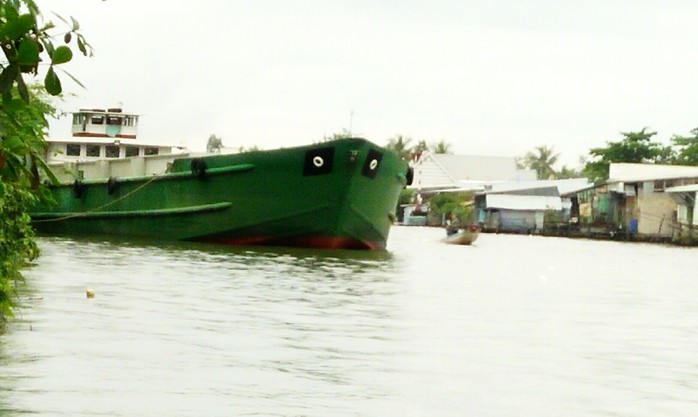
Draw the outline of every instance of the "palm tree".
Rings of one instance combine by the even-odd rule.
[[[426,140],[420,140],[412,149],[412,151],[416,153],[420,153],[428,150],[429,148],[427,144]]]
[[[436,154],[450,154],[451,152],[450,147],[451,149],[451,144],[446,142],[442,140],[433,146],[433,152]]]
[[[223,147],[222,140],[222,139],[214,134],[212,134],[209,138],[206,147],[206,149],[208,153],[220,153],[221,148]]]
[[[556,163],[560,155],[554,152],[553,146],[539,146],[535,148],[534,152],[528,152],[523,159],[523,163],[525,167],[536,171],[538,179],[547,179],[556,177],[556,172],[552,166]]]
[[[386,149],[390,150],[398,154],[402,159],[407,160],[411,160],[412,148],[408,146],[412,139],[401,135],[397,135],[394,137],[389,139]]]

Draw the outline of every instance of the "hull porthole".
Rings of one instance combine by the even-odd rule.
[[[366,177],[373,179],[376,177],[378,171],[383,157],[382,153],[375,150],[371,149],[368,153],[367,157],[362,169],[362,174]]]
[[[334,156],[335,151],[333,147],[323,147],[309,150],[306,152],[304,160],[303,173],[304,176],[315,176],[328,174],[332,172]]]

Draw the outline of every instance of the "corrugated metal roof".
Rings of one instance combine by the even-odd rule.
[[[486,197],[486,207],[489,208],[508,209],[513,210],[533,210],[538,211],[551,210],[562,211],[562,203],[560,197],[544,196],[528,196],[504,194],[488,194]]]
[[[515,179],[517,175],[517,171],[515,158],[511,157],[478,156],[464,155],[437,154],[431,154],[431,157],[449,173],[454,178],[460,180],[484,180],[488,181],[497,180],[510,180]]]
[[[680,193],[684,192],[689,193],[694,192],[698,192],[698,184],[692,184],[694,185],[689,185],[679,186],[667,188],[666,187],[665,192],[672,193]]]
[[[624,163],[612,163],[609,167],[609,178],[608,182],[631,182],[648,181],[665,179],[698,177],[698,167],[694,166],[665,165],[659,164]]]
[[[414,164],[415,175],[412,188],[432,188],[447,187],[460,188],[475,184],[472,188],[479,188],[486,183],[499,181],[528,180],[532,175],[530,170],[517,170],[515,158],[511,157],[439,154],[424,152],[418,162]]]
[[[528,190],[532,190],[544,188],[556,188],[559,195],[572,193],[580,190],[587,189],[594,185],[585,178],[577,178],[573,179],[549,180],[522,181],[506,182],[503,183],[493,184],[485,191],[495,193],[513,192],[516,191],[519,195],[521,191]]]

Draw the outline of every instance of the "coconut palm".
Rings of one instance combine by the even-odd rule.
[[[523,164],[526,168],[535,170],[537,174],[538,179],[547,179],[556,177],[556,172],[553,167],[560,155],[554,152],[553,146],[537,146],[533,152],[528,152],[523,159]]]
[[[212,134],[209,138],[206,146],[207,152],[212,153],[220,153],[222,146],[223,148],[222,139],[214,134]]]
[[[435,154],[450,154],[451,152],[451,144],[446,142],[442,139],[441,141],[433,145],[433,149],[432,149]]]
[[[411,138],[400,135],[396,135],[395,137],[389,139],[386,149],[390,150],[398,154],[402,159],[407,160],[411,160],[412,148],[408,145],[412,140]]]

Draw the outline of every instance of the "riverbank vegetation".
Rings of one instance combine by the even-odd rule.
[[[698,165],[698,128],[692,129],[689,136],[673,135],[670,140],[671,145],[665,145],[653,140],[657,133],[646,128],[637,131],[621,132],[622,139],[615,141],[607,141],[605,146],[590,149],[588,156],[583,159],[583,165],[580,172],[564,166],[559,171],[552,168],[560,156],[553,151],[553,146],[539,146],[518,160],[520,167],[535,170],[539,179],[559,179],[577,177],[585,177],[594,182],[599,183],[608,179],[610,163],[644,163],[678,165]]]
[[[37,6],[32,0],[0,0],[0,42],[3,54],[0,60],[0,281],[0,324],[11,315],[15,304],[17,284],[22,281],[21,269],[39,254],[27,209],[40,198],[46,197],[39,179],[41,170],[51,179],[55,180],[40,156],[44,145],[44,138],[48,128],[47,118],[56,114],[47,97],[60,95],[63,89],[59,75],[59,66],[72,60],[75,47],[84,55],[91,55],[91,48],[79,32],[79,24],[75,19],[66,20],[59,17],[66,26],[60,33],[53,22],[44,22]],[[36,85],[28,84],[25,78],[39,80]],[[70,74],[62,72],[76,81]]]

